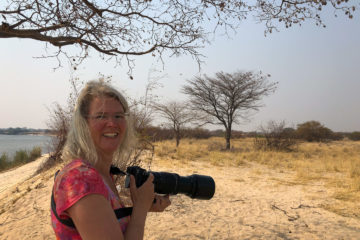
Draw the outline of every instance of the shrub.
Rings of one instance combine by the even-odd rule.
[[[349,139],[355,141],[359,141],[360,139],[360,132],[353,132],[349,134],[348,137]]]
[[[221,129],[219,129],[211,131],[211,135],[214,137],[224,137],[225,135],[225,131]]]
[[[39,147],[34,147],[30,152],[26,150],[20,150],[16,151],[14,158],[11,164],[15,166],[27,163],[35,160],[41,156],[41,148]]]
[[[189,138],[200,139],[207,139],[211,137],[211,132],[209,130],[201,128],[188,128],[183,130],[183,137]]]
[[[330,136],[330,138],[328,139],[336,141],[343,140],[345,136],[344,135],[343,133],[337,132],[333,132]]]
[[[28,161],[28,162],[33,161],[40,157],[42,152],[41,147],[35,147],[31,150],[30,155]]]
[[[9,164],[9,159],[7,154],[6,153],[2,153],[1,157],[0,158],[0,171],[7,169],[7,168]]]
[[[28,163],[35,160],[41,156],[41,147],[34,147],[30,152],[26,150],[17,150],[12,160],[10,160],[7,154],[3,153],[0,158],[0,171]]]
[[[232,136],[232,139],[237,139],[245,137],[244,136],[243,132],[234,130],[232,132],[231,138]]]
[[[332,131],[324,126],[319,122],[315,121],[310,121],[300,124],[298,124],[298,127],[296,131],[297,136],[301,139],[305,140],[309,142],[322,142],[330,140],[332,140],[333,135],[334,135]]]
[[[153,142],[160,141],[169,140],[174,138],[174,132],[172,129],[157,127],[151,126],[149,126],[145,128],[139,128],[137,129],[138,137],[143,138],[145,138]],[[206,129],[200,128],[186,128],[188,129],[183,129],[182,132],[181,137],[189,138],[202,139],[207,139],[211,137],[212,136],[210,131]]]
[[[14,158],[12,162],[14,166],[15,166],[26,163],[28,161],[29,157],[29,155],[27,151],[25,150],[20,150],[16,151]]]
[[[157,127],[149,126],[145,128],[140,128],[136,129],[138,134],[138,137],[147,139],[153,142],[167,140],[172,139],[174,136],[173,131],[170,129],[163,128]]]
[[[291,128],[285,128],[285,122],[283,121],[278,123],[274,121],[270,121],[266,127],[261,127],[262,136],[256,137],[254,141],[254,145],[255,149],[259,150],[263,150],[286,151],[292,151],[295,146],[297,146],[297,142],[295,138],[294,131],[296,131]]]

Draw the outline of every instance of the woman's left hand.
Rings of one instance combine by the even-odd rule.
[[[163,212],[171,203],[169,196],[170,195],[161,196],[156,194],[154,200],[154,201],[149,211],[152,212]]]

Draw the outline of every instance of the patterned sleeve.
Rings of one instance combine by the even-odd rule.
[[[59,176],[57,187],[55,191],[56,210],[59,216],[66,210],[73,205],[79,200],[83,197],[89,194],[99,194],[103,195],[107,200],[108,196],[106,187],[100,174],[94,169],[90,167],[82,165],[76,168],[70,169]]]

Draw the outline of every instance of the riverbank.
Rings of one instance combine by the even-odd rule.
[[[1,181],[0,190],[0,194],[5,191],[9,190],[27,180],[34,174],[35,174],[37,169],[46,161],[49,155],[45,154],[36,160],[26,164],[10,169],[4,171],[0,173],[0,183]]]
[[[0,171],[5,170],[12,167],[31,161],[43,154],[50,152],[52,148],[51,149],[53,139],[49,136],[37,135],[0,135]]]

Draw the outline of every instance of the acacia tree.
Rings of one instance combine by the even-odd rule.
[[[333,134],[334,134],[330,129],[322,125],[320,122],[316,121],[309,121],[302,123],[297,126],[296,132],[299,138],[303,139],[310,142],[319,142],[326,141],[331,139]]]
[[[307,20],[313,21],[320,26],[325,26],[321,18],[321,12],[326,4],[335,9],[335,13],[340,11],[352,19],[356,6],[360,3],[356,0],[257,0],[208,0],[204,1],[170,0],[153,1],[149,0],[100,0],[1,0],[0,5],[0,17],[2,21],[0,28],[0,38],[24,38],[42,41],[56,47],[54,53],[43,57],[57,57],[63,53],[76,65],[88,56],[90,48],[104,56],[114,57],[119,64],[124,57],[131,69],[133,65],[133,57],[148,54],[160,57],[167,51],[170,55],[190,54],[200,63],[201,54],[197,50],[207,42],[209,33],[205,31],[205,24],[213,26],[214,32],[221,28],[226,32],[230,29],[236,30],[242,20],[250,16],[254,17],[256,21],[265,23],[265,33],[270,33],[283,24],[286,28],[295,25],[300,25]],[[79,51],[74,53],[65,47],[75,45]]]
[[[249,72],[241,72],[240,71],[232,74],[220,72],[216,73],[215,77],[201,76],[195,78],[187,81],[187,85],[183,85],[182,92],[189,96],[193,109],[201,111],[209,116],[208,123],[219,125],[223,125],[225,129],[226,149],[230,149],[230,142],[233,122],[239,124],[239,120],[247,116],[250,110],[257,110],[262,106],[260,100],[264,97],[275,91],[277,83],[269,83],[268,80],[269,75],[265,75],[260,72],[259,73]]]
[[[154,109],[158,112],[160,116],[164,118],[166,122],[166,125],[170,127],[173,131],[175,136],[176,142],[176,146],[177,148],[180,143],[181,135],[182,135],[182,131],[187,123],[188,124],[189,124],[194,121],[197,120],[197,115],[189,109],[186,103],[175,101],[170,101],[170,102],[163,104],[157,103],[159,104],[154,105]]]

